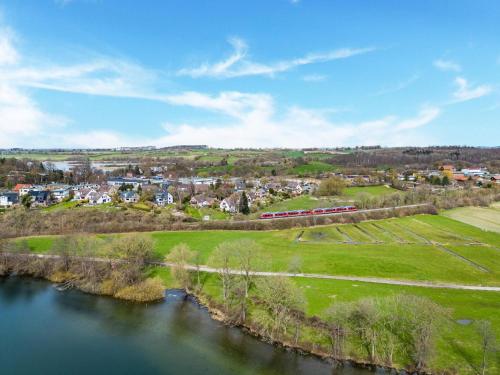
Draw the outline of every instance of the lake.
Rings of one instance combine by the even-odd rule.
[[[228,327],[211,319],[207,311],[179,291],[168,291],[165,302],[146,305],[132,303],[86,294],[75,290],[59,291],[49,282],[28,278],[9,277],[0,279],[0,360],[1,372],[5,374],[199,374],[207,375],[244,374],[304,374],[319,375],[326,374],[361,375],[374,374],[368,371],[350,368],[335,370],[328,364],[312,356],[304,356],[261,342],[238,329]]]

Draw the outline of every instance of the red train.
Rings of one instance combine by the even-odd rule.
[[[322,208],[318,208],[310,210],[299,210],[279,212],[271,212],[263,213],[260,217],[260,219],[268,219],[290,217],[318,215],[357,211],[357,208],[354,206],[339,206],[341,207]]]

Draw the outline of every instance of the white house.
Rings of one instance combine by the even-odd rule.
[[[239,196],[236,194],[232,194],[232,195],[222,200],[219,205],[220,210],[227,212],[229,212],[234,213],[238,211]]]
[[[137,203],[139,200],[139,195],[134,191],[125,191],[121,193],[121,198],[123,202],[128,203]]]
[[[155,203],[159,206],[164,206],[170,204],[172,204],[174,201],[173,196],[171,193],[164,191],[156,193],[155,196]]]

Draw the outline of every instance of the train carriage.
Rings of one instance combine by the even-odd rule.
[[[286,211],[274,212],[267,212],[260,215],[259,219],[266,219],[283,218],[290,217],[307,216],[322,215],[339,213],[346,212],[356,211],[358,209],[354,206],[338,206],[340,207],[318,208],[314,209]]]

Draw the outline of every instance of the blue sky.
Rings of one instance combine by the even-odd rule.
[[[378,144],[389,146],[456,144],[499,146],[500,132],[500,3],[492,1],[379,1],[287,0],[219,1],[45,0],[3,0],[0,4],[0,147],[109,147],[147,145],[204,144],[221,147],[329,147]]]

